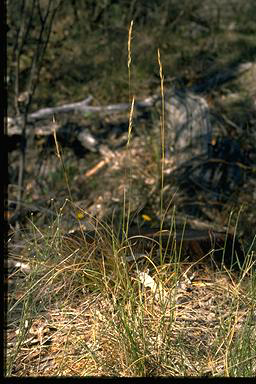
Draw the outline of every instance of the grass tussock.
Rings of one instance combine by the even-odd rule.
[[[255,306],[256,284],[254,255],[251,248],[239,270],[235,272],[224,267],[212,271],[202,262],[183,259],[181,247],[174,243],[171,252],[163,251],[162,242],[153,241],[151,252],[136,251],[137,238],[128,238],[132,181],[128,163],[127,173],[128,183],[124,189],[124,209],[121,236],[116,234],[111,225],[95,219],[92,232],[84,232],[82,226],[75,232],[65,233],[62,229],[64,204],[57,212],[56,218],[47,230],[43,231],[31,221],[25,244],[23,248],[29,268],[19,276],[15,273],[11,276],[15,283],[8,289],[6,371],[7,376],[169,376],[256,376],[256,351]],[[132,130],[134,98],[131,94],[131,42],[132,26],[131,22],[128,43],[128,65],[129,91],[131,103],[127,148],[129,153]],[[164,175],[164,111],[161,120],[161,192],[160,203],[161,219],[165,214],[163,203]],[[76,212],[62,156],[56,139],[57,155],[62,164],[70,199],[65,202]],[[161,85],[161,97],[164,104],[164,78],[159,49],[158,51]],[[83,210],[85,216],[91,216]]]
[[[134,253],[131,241],[117,239],[106,225],[96,227],[94,235],[89,241],[78,233],[67,236],[59,235],[61,223],[61,217],[47,233],[38,238],[39,228],[33,228],[34,236],[30,241],[30,248],[34,253],[34,258],[30,260],[31,270],[16,288],[9,292],[7,352],[7,375],[34,375],[123,376],[254,376],[256,372],[255,295],[256,280],[252,270],[253,259],[248,256],[245,273],[233,273],[223,270],[212,272],[196,263],[181,262],[155,263],[152,255],[146,255],[138,261]]]

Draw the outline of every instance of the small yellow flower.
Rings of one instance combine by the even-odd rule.
[[[151,221],[152,220],[151,217],[147,216],[149,215],[143,214],[142,217],[144,221]]]
[[[76,217],[79,221],[80,220],[84,219],[85,216],[83,212],[78,212],[76,213]]]

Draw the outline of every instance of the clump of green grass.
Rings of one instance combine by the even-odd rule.
[[[128,182],[129,194],[124,193],[122,236],[117,235],[111,225],[94,218],[94,230],[88,234],[83,229],[79,220],[80,229],[73,233],[62,233],[62,214],[67,203],[76,211],[62,155],[56,139],[57,155],[62,164],[69,198],[56,213],[56,219],[48,229],[43,231],[31,221],[31,228],[29,261],[31,270],[19,292],[10,292],[12,297],[7,315],[10,320],[16,308],[17,319],[8,322],[15,335],[8,334],[6,375],[95,376],[256,376],[255,291],[255,273],[251,273],[254,266],[252,249],[247,255],[245,267],[237,276],[224,268],[216,274],[207,272],[207,278],[196,278],[198,263],[181,262],[181,249],[174,244],[170,255],[164,253],[161,241],[155,242],[154,251],[137,257],[133,239],[128,238],[130,210],[129,201],[132,197],[131,174]],[[161,224],[164,220],[163,200],[164,150],[164,111],[161,120]],[[129,117],[128,150],[131,140],[134,98],[131,98],[131,108]],[[160,54],[158,50],[161,85],[161,97],[164,104],[164,80]],[[130,83],[131,43],[131,23],[128,42],[129,52],[128,68]],[[175,211],[173,211],[171,231],[175,231]],[[85,217],[91,215],[81,209]]]
[[[155,264],[150,255],[144,257],[143,262],[125,260],[128,254],[132,255],[133,248],[129,242],[123,242],[110,233],[108,227],[97,228],[97,235],[92,243],[86,243],[82,236],[69,238],[56,235],[57,226],[49,236],[44,235],[39,241],[36,236],[30,241],[36,252],[33,263],[33,269],[24,286],[22,295],[9,309],[9,316],[21,304],[20,316],[12,326],[18,331],[14,348],[9,348],[8,375],[71,375],[142,376],[199,376],[203,375],[216,376],[252,376],[255,372],[255,325],[254,318],[255,276],[251,274],[242,278],[224,271],[212,277],[205,282],[201,279],[196,280],[191,277],[196,271],[189,263],[175,262]],[[38,343],[30,345],[31,330],[37,322],[44,322],[49,330]],[[41,361],[47,355],[54,363],[48,371],[40,371]],[[246,272],[252,271],[249,265]],[[35,355],[30,361],[28,356]],[[61,217],[57,223],[61,226]]]

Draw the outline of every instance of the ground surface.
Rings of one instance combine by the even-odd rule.
[[[140,99],[159,93],[160,82],[156,51],[160,47],[166,89],[175,87],[192,90],[207,100],[211,113],[219,121],[219,132],[238,143],[241,153],[249,154],[250,164],[240,163],[239,184],[234,181],[226,199],[217,200],[196,181],[194,170],[189,168],[174,175],[172,159],[165,158],[164,188],[161,193],[161,152],[159,128],[161,109],[154,108],[146,114],[134,113],[132,135],[128,146],[128,114],[97,115],[65,114],[56,116],[58,125],[76,125],[88,129],[104,148],[99,151],[85,150],[81,155],[67,138],[61,143],[64,165],[57,159],[54,141],[39,137],[29,140],[26,156],[26,175],[23,195],[22,214],[10,224],[8,234],[9,258],[25,264],[10,268],[7,319],[7,375],[18,376],[147,376],[256,376],[255,305],[254,241],[256,224],[255,153],[256,90],[255,85],[255,24],[251,21],[256,7],[253,1],[212,2],[187,2],[185,7],[176,2],[155,2],[156,11],[148,5],[121,5],[106,1],[105,8],[88,6],[85,10],[76,1],[64,6],[57,17],[31,110],[78,101],[92,94],[95,106],[129,101],[129,84],[127,70],[127,37],[130,20],[134,19],[130,92]],[[132,228],[149,227],[159,228],[162,222],[169,229],[181,230],[185,224],[192,228],[199,224],[219,230],[233,229],[240,237],[247,257],[236,273],[223,268],[209,269],[208,263],[192,261],[191,247],[184,256],[177,245],[168,254],[168,262],[159,263],[162,244],[158,243],[138,262],[127,261],[126,256],[134,257],[134,246],[120,240],[118,232],[130,214],[129,224]],[[19,161],[18,150],[9,153],[9,174],[8,203],[11,214],[16,205]],[[27,66],[34,47],[32,38],[21,63],[22,83],[26,83]],[[83,229],[100,231],[98,237],[88,244],[83,237]],[[235,77],[222,78],[246,62],[249,69]],[[9,31],[8,60],[14,45],[14,32]],[[13,116],[13,93],[10,88],[8,115]],[[19,18],[17,10],[10,15],[10,26],[15,26]],[[164,218],[160,210],[161,196],[164,200]],[[70,236],[70,230],[78,230],[80,237]],[[49,127],[53,123],[50,119],[40,123]]]

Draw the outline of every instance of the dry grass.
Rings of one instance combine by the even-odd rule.
[[[180,261],[179,249],[174,249],[166,264],[163,259],[161,242],[138,262],[131,241],[121,240],[115,236],[111,227],[102,222],[95,221],[95,236],[87,238],[82,231],[66,236],[62,231],[62,208],[54,221],[45,233],[32,222],[25,247],[30,268],[22,280],[16,275],[17,285],[13,285],[8,291],[7,332],[7,361],[5,375],[10,376],[225,376],[256,376],[255,292],[256,285],[252,250],[247,256],[246,262],[240,272],[234,273],[228,270],[211,271],[203,264]],[[131,103],[127,149],[132,163],[130,144],[131,136],[134,98]],[[130,211],[128,200],[128,209],[124,206],[123,235],[127,234]],[[128,68],[130,89],[131,38],[132,24],[130,25],[128,45],[129,51]],[[162,102],[164,97],[162,66],[158,51],[160,71]],[[161,173],[163,191],[164,155],[162,151]],[[162,115],[161,140],[163,150],[164,119]],[[164,215],[161,197],[161,215]],[[128,187],[133,187],[129,178]]]
[[[256,371],[255,294],[255,276],[252,271],[252,259],[244,273],[232,273],[228,271],[210,271],[203,265],[182,262],[178,263],[155,264],[153,253],[140,262],[127,262],[126,259],[134,250],[115,238],[107,227],[97,228],[98,234],[93,241],[85,242],[82,236],[59,237],[56,233],[31,240],[30,245],[36,253],[30,272],[22,283],[18,282],[18,288],[9,291],[6,374],[13,376],[133,376],[254,376]]]

